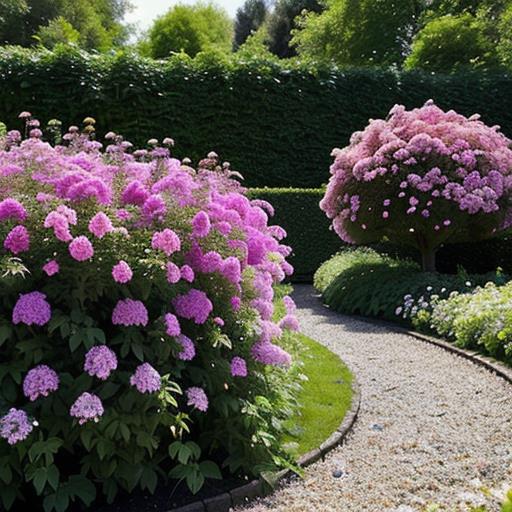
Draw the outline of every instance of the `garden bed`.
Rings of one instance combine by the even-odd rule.
[[[296,354],[300,354],[300,361],[299,365],[303,384],[298,396],[299,406],[294,415],[287,422],[288,433],[284,435],[282,441],[289,452],[299,460],[300,466],[305,466],[317,460],[330,450],[340,443],[353,424],[359,407],[359,394],[355,380],[350,371],[338,357],[322,345],[297,332],[293,337]],[[231,501],[240,500],[244,503],[257,496],[271,490],[271,483],[275,484],[289,472],[283,472],[276,474],[269,474],[263,479],[250,482],[246,479],[207,480],[203,488],[194,496],[183,483],[171,482],[167,485],[158,487],[154,495],[141,492],[120,497],[115,504],[102,506],[96,512],[144,512],[167,511],[193,504],[200,511],[210,499],[224,496],[224,502],[230,497]],[[222,505],[217,505],[216,512],[223,510]],[[281,315],[279,305],[276,309],[277,315]],[[323,444],[334,435],[329,444]]]
[[[511,334],[509,307],[510,286],[507,275],[499,271],[483,274],[468,274],[461,270],[456,274],[446,274],[422,272],[415,262],[380,254],[368,249],[354,249],[339,253],[321,266],[315,276],[315,286],[328,306],[341,313],[370,317],[395,323],[406,329],[413,329],[427,335],[443,338],[461,348],[479,352],[510,363],[510,338]]]

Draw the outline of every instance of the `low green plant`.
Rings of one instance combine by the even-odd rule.
[[[463,293],[453,292],[447,299],[434,301],[432,314],[424,319],[430,321],[430,327],[438,334],[454,341],[459,346],[483,351],[495,357],[512,362],[512,310],[510,306],[512,299],[512,281],[501,287],[489,281],[484,287],[479,287],[470,293]]]
[[[387,320],[398,321],[410,324],[414,319],[419,327],[422,311],[429,311],[431,297],[440,296],[446,299],[452,291],[470,291],[475,287],[491,281],[503,284],[506,280],[506,276],[498,272],[479,275],[470,275],[461,270],[456,274],[445,274],[421,272],[418,264],[410,260],[393,257],[365,248],[344,250],[323,264],[315,274],[314,285],[322,294],[323,299],[332,309],[344,313],[383,318]]]

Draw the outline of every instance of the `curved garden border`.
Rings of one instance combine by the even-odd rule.
[[[231,507],[246,505],[255,498],[262,497],[269,494],[268,484],[260,477],[232,490],[213,497],[188,504],[177,508],[171,509],[167,512],[229,512]],[[338,428],[318,447],[301,456],[298,460],[298,465],[303,468],[308,466],[324,458],[326,454],[341,444],[351,430],[357,418],[360,409],[361,395],[360,388],[356,376],[352,372],[352,403]],[[283,470],[276,474],[276,482],[280,482],[294,473],[290,470]]]
[[[436,346],[470,361],[477,365],[482,367],[502,378],[512,385],[512,368],[500,361],[492,357],[484,355],[480,352],[459,347],[445,340],[409,329],[391,321],[359,315],[345,315],[360,319],[362,321],[379,325],[410,336],[426,343]],[[325,307],[329,307],[322,301],[321,294],[317,295]]]

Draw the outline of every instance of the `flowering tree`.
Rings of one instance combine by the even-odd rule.
[[[195,493],[207,477],[220,477],[219,462],[238,474],[256,472],[258,468],[288,463],[279,442],[279,426],[287,414],[282,406],[296,384],[286,371],[292,356],[275,342],[298,327],[291,298],[285,300],[287,315],[278,323],[273,322],[273,286],[293,271],[285,259],[292,249],[280,242],[286,233],[279,227],[267,224],[273,208],[266,202],[248,199],[227,165],[220,167],[213,153],[195,170],[169,155],[173,140],[150,140],[146,149],[133,151],[131,144],[112,132],[107,134],[107,149],[87,135],[93,132],[93,119],[83,133],[73,126],[56,148],[43,141],[38,122],[25,112],[28,139],[11,130],[0,142],[0,350],[4,370],[0,374],[0,453],[3,475],[0,481],[0,498],[5,508],[11,508],[17,495],[40,496],[34,508],[65,510],[70,500],[80,499],[89,507],[99,489],[112,501],[120,488],[130,492],[137,487],[153,492],[159,479],[184,479]]]
[[[331,168],[331,178],[325,195],[319,205],[332,220],[335,231],[345,242],[361,244],[375,242],[385,239],[414,246],[421,252],[424,271],[435,271],[435,252],[443,242],[468,241],[487,238],[512,225],[512,160],[511,141],[498,131],[498,127],[487,127],[477,115],[467,118],[452,111],[444,112],[430,100],[423,107],[408,111],[402,106],[394,106],[386,120],[372,120],[364,131],[353,133],[349,147],[334,150],[335,161]]]

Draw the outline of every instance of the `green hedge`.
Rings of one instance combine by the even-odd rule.
[[[278,186],[317,187],[328,180],[331,148],[347,145],[351,132],[364,128],[369,118],[384,117],[394,103],[402,103],[409,107],[418,106],[431,97],[443,108],[453,108],[465,114],[479,112],[487,123],[501,125],[505,133],[512,135],[512,78],[505,73],[491,74],[474,73],[446,75],[373,69],[362,70],[324,71],[302,68],[298,64],[266,62],[220,62],[212,57],[193,60],[177,57],[167,62],[153,61],[125,55],[109,56],[93,56],[68,49],[56,52],[11,50],[0,50],[0,119],[12,127],[20,124],[16,115],[23,110],[30,110],[43,121],[56,117],[67,123],[75,124],[88,114],[98,118],[100,129],[118,131],[138,145],[153,137],[173,136],[177,142],[176,155],[197,159],[210,150],[215,150],[245,176],[248,186]]]
[[[296,270],[293,277],[295,281],[311,280],[314,273],[321,264],[339,250],[343,244],[337,235],[329,229],[330,222],[319,208],[318,204],[324,193],[322,189],[250,189],[248,197],[266,200],[272,204],[276,211],[271,223],[280,225],[287,231],[288,237],[283,241],[293,248],[293,254],[289,260]]]

